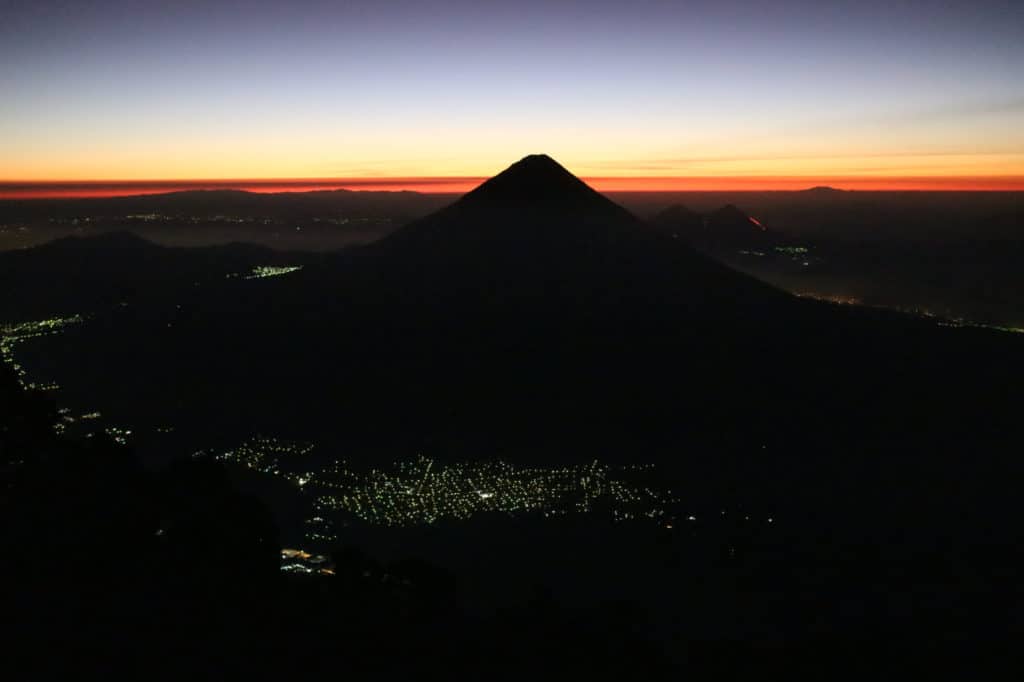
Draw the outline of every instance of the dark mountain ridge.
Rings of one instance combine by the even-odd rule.
[[[137,252],[162,248],[155,244],[131,232],[122,230],[118,230],[87,237],[74,235],[59,238],[34,248],[22,251],[23,256],[15,256],[11,254],[4,254],[0,257],[14,256],[10,260],[21,258],[26,259],[34,259],[53,251],[72,251],[98,253],[108,250],[116,250],[124,252]]]
[[[357,212],[361,215],[404,218],[418,217],[451,201],[450,197],[406,191],[347,190],[343,189],[268,193],[229,189],[209,189],[110,197],[29,199],[0,199],[0,223],[60,219],[89,218],[94,221],[105,218],[156,213],[170,216],[211,217],[222,215],[300,219],[310,216]]]
[[[305,265],[321,260],[318,254],[276,251],[259,245],[239,243],[193,248],[166,247],[155,244],[127,231],[114,231],[87,237],[64,237],[34,248],[0,253],[0,285],[7,294],[0,303],[0,314],[6,322],[75,313],[91,314],[113,305],[167,296],[232,276],[246,276],[257,266]]]
[[[705,214],[695,212],[679,204],[674,204],[655,215],[649,223],[655,228],[702,249],[729,249],[741,247],[768,248],[785,242],[784,235],[749,215],[732,203]]]

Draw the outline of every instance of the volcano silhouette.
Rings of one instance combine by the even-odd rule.
[[[466,204],[501,202],[529,202],[546,203],[550,206],[564,206],[579,209],[602,209],[620,212],[624,210],[591,188],[545,153],[527,156],[465,195],[461,201]]]
[[[451,307],[524,309],[536,315],[545,307],[557,306],[561,315],[639,314],[665,305],[693,307],[711,306],[750,310],[788,296],[748,277],[725,268],[654,229],[617,204],[598,193],[545,154],[527,156],[442,210],[412,223],[383,240],[352,255],[336,272],[341,279],[360,278],[343,286],[346,290],[388,295],[405,303],[436,304]]]

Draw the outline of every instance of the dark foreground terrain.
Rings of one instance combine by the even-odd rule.
[[[7,257],[90,260],[149,264],[119,271],[119,291],[95,284],[103,268],[76,266],[94,299],[23,294],[17,325],[5,327],[5,354],[25,373],[4,378],[5,546],[12,548],[8,589],[20,636],[62,655],[36,664],[78,662],[103,668],[141,659],[148,670],[307,672],[382,678],[411,674],[490,678],[674,676],[686,668],[729,674],[874,674],[883,660],[932,666],[981,643],[997,646],[1021,633],[1018,440],[1024,344],[1018,335],[877,310],[797,298],[702,256],[660,224],[649,224],[593,191],[545,156],[524,159],[458,201],[368,245],[315,256],[234,247],[219,251],[167,251],[122,234],[102,243],[71,241]],[[19,385],[48,389],[57,405]],[[49,324],[24,326],[38,312]],[[281,546],[304,551],[281,560]]]

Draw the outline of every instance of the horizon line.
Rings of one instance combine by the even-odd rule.
[[[234,190],[259,194],[304,193],[319,191],[412,192],[423,194],[464,194],[487,180],[491,176],[452,176],[386,177],[371,178],[240,178],[218,179],[0,180],[0,199],[112,198],[207,190]],[[802,191],[822,187],[843,191],[875,191],[1024,192],[1024,176],[1008,175],[1004,176],[643,176],[592,176],[580,178],[596,190],[603,192],[735,192]]]

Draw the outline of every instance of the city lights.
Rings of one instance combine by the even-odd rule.
[[[340,459],[322,467],[309,457],[316,445],[257,436],[230,450],[217,453],[201,451],[194,455],[238,464],[268,475],[280,476],[295,485],[297,494],[308,495],[312,507],[307,540],[333,541],[333,520],[351,516],[373,526],[414,526],[452,520],[466,520],[481,514],[495,513],[513,516],[532,514],[549,518],[570,514],[604,510],[614,520],[673,518],[678,501],[670,490],[657,489],[641,484],[654,471],[651,465],[610,465],[599,462],[551,467],[521,466],[502,461],[443,463],[422,455],[381,468],[357,468]]]
[[[16,323],[0,324],[0,359],[14,368],[19,380],[26,389],[45,391],[55,390],[59,388],[58,384],[51,382],[37,382],[28,380],[26,370],[17,360],[14,352],[17,345],[27,340],[58,334],[70,326],[82,323],[86,318],[81,315],[75,315],[68,317],[61,317],[35,321]]]

